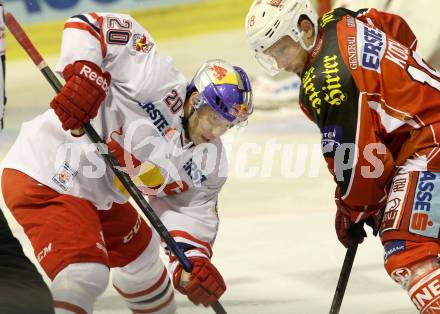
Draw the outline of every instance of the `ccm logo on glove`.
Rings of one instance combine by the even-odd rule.
[[[82,67],[79,74],[90,79],[91,81],[95,81],[98,86],[100,86],[106,93],[108,86],[107,81],[105,80],[103,76],[98,75],[95,71],[92,70],[92,68],[85,64]]]

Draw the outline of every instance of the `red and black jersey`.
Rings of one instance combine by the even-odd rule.
[[[415,53],[416,37],[403,19],[399,16],[380,12],[373,9],[355,12],[344,9],[337,9],[324,15],[319,21],[320,26],[316,45],[310,54],[308,62],[301,76],[300,106],[308,117],[317,124],[321,131],[323,154],[338,186],[341,199],[351,208],[365,210],[386,201],[386,188],[395,171],[395,167],[404,165],[416,170],[440,171],[440,160],[437,154],[439,150],[437,140],[440,136],[440,74],[430,67]]]

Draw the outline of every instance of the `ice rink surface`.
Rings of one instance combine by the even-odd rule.
[[[229,151],[230,176],[220,196],[219,207],[221,222],[219,233],[215,244],[213,261],[224,276],[228,288],[221,301],[228,313],[245,314],[305,314],[328,313],[346,250],[338,243],[334,230],[334,210],[333,195],[334,185],[319,154],[320,137],[317,131],[302,115],[293,101],[292,106],[270,111],[257,111],[246,129],[233,131],[223,139]],[[383,250],[379,240],[369,235],[358,251],[342,307],[341,313],[352,314],[408,314],[416,312],[405,292],[390,279],[383,268]],[[21,123],[44,111],[53,95],[51,88],[30,61],[8,63],[7,78],[8,105],[5,132],[1,135],[0,152],[1,158],[17,135]],[[177,66],[189,78],[198,65],[207,59],[220,57],[245,68],[252,76],[260,73],[244,43],[244,36],[241,31],[174,40],[160,44],[160,50],[174,57]],[[96,304],[95,313],[103,314],[130,313],[110,285]],[[180,314],[214,313],[212,310],[194,306],[181,295],[176,295]],[[22,243],[28,256],[35,262],[30,244],[7,210],[4,211],[16,235]],[[46,58],[49,64],[54,65],[56,58]]]

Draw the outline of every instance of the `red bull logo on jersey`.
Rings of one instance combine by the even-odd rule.
[[[133,49],[138,52],[147,53],[151,50],[154,45],[154,43],[149,40],[146,36],[145,34],[134,34],[133,37]]]
[[[437,239],[439,235],[440,225],[440,213],[439,209],[440,203],[440,173],[436,173],[427,171],[422,171],[420,173],[415,193],[415,197],[410,220],[409,231],[412,233],[428,237]]]
[[[359,53],[358,59],[362,67],[367,69],[376,71],[380,73],[380,63],[385,52],[386,44],[386,37],[384,33],[380,30],[371,28],[358,21],[357,23],[358,27],[358,31],[357,38]]]

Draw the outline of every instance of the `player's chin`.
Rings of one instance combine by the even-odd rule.
[[[192,137],[191,135],[191,140],[194,145],[197,145],[203,143],[202,139],[200,135],[193,135]]]
[[[286,72],[293,73],[297,73],[298,71],[295,66],[290,65],[290,66],[285,67],[284,69]]]
[[[196,140],[192,142],[196,145],[205,143],[209,143],[211,140],[207,138],[202,135],[198,135],[200,136],[196,136]]]

